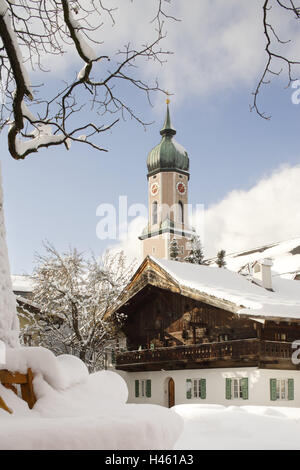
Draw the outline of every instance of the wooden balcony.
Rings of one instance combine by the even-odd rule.
[[[151,350],[130,351],[117,353],[116,358],[116,368],[120,370],[131,371],[162,370],[171,370],[189,368],[205,368],[251,366],[256,366],[270,368],[277,368],[294,369],[296,368],[291,361],[293,350],[290,343],[286,342],[265,341],[257,338],[248,339],[183,346],[162,348]]]

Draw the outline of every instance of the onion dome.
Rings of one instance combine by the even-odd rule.
[[[161,142],[149,152],[147,160],[148,173],[148,177],[162,171],[176,171],[185,174],[189,177],[189,160],[187,152],[181,145],[177,143],[174,137],[176,130],[172,127],[170,118],[169,107],[167,103],[167,111],[165,121],[160,133],[162,137]]]

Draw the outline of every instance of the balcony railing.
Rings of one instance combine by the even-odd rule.
[[[265,341],[257,338],[249,338],[251,339],[236,340],[223,342],[207,343],[192,345],[160,348],[152,350],[145,350],[121,352],[116,355],[116,363],[117,367],[129,365],[174,362],[178,361],[183,362],[193,362],[198,363],[210,361],[225,360],[241,360],[254,359],[258,360],[269,359],[286,359],[291,357],[293,351],[290,343],[286,342]]]

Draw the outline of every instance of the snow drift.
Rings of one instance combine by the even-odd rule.
[[[64,355],[56,357],[49,351],[43,348],[20,348],[8,350],[6,367],[13,371],[25,372],[29,366],[35,374],[33,383],[37,401],[31,411],[25,402],[11,391],[0,385],[0,395],[14,412],[12,416],[0,408],[0,449],[66,450],[70,449],[121,450],[172,449],[183,428],[183,419],[173,411],[157,405],[127,404],[128,392],[126,383],[119,374],[109,371],[102,371],[89,375],[85,365],[81,360],[73,356]]]

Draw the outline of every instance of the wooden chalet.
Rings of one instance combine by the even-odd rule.
[[[299,368],[291,360],[293,352],[292,342],[300,338],[300,303],[298,310],[298,317],[280,316],[265,311],[274,294],[235,273],[222,269],[164,260],[157,260],[148,256],[140,266],[122,295],[117,310],[127,316],[123,330],[127,341],[126,350],[116,352],[116,369],[129,372],[228,367],[253,367],[290,370]],[[228,279],[232,278],[233,286],[238,280],[238,288],[234,288],[236,297],[235,301],[226,299],[216,288],[214,292],[205,285],[206,272],[220,279],[224,276],[224,281],[228,286]],[[199,271],[199,285],[196,289],[195,283],[180,281],[172,270],[175,265],[178,272],[182,267],[187,271],[192,271],[193,275]],[[264,306],[260,315],[253,314],[242,301],[250,302],[251,296],[257,301],[260,294]],[[241,292],[240,297],[246,293],[246,299],[239,298],[235,291]]]

